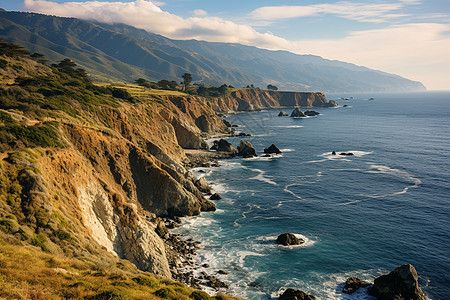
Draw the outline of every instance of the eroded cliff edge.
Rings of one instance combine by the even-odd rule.
[[[198,187],[198,183],[186,167],[190,162],[183,149],[207,149],[204,137],[231,134],[231,130],[217,112],[228,112],[254,110],[284,106],[332,106],[321,93],[296,93],[264,91],[255,89],[240,89],[223,97],[210,99],[178,93],[151,93],[136,87],[122,87],[131,94],[125,97],[113,96],[114,87],[94,85],[83,71],[67,60],[49,67],[22,54],[14,56],[2,55],[0,95],[0,191],[0,224],[3,232],[25,244],[40,247],[43,251],[57,255],[84,257],[113,257],[126,259],[134,263],[139,269],[170,278],[176,276],[182,259],[176,255],[173,238],[164,233],[164,219],[194,215],[215,209],[214,204],[205,199]]]

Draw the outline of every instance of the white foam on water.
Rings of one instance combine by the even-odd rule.
[[[294,149],[287,148],[285,149],[280,149],[281,152],[293,152],[296,150]]]
[[[304,200],[304,199],[293,192],[289,189],[292,186],[297,186],[300,184],[288,184],[290,185],[286,185],[283,190],[284,191],[290,194],[296,198],[300,200]]]
[[[262,170],[258,169],[249,169],[252,171],[260,173],[257,176],[249,178],[250,179],[257,180],[268,183],[273,185],[277,185],[277,183],[273,181],[265,175],[266,172]]]
[[[248,161],[270,161],[274,159],[283,157],[283,154],[271,154],[268,156],[259,156],[248,158],[243,158],[243,160]]]
[[[238,251],[237,254],[239,258],[239,262],[242,268],[244,265],[244,261],[247,256],[265,256],[264,254],[256,253],[258,252],[247,251],[243,250],[245,251]]]
[[[301,128],[305,126],[297,125],[287,125],[285,126],[272,126],[270,127],[279,128]]]
[[[403,180],[411,182],[411,185],[404,187],[401,191],[389,194],[381,195],[365,195],[372,198],[383,198],[388,196],[404,194],[411,188],[416,188],[422,183],[420,179],[416,178],[408,172],[402,170],[390,168],[390,167],[382,165],[369,164],[369,170],[366,171],[366,173],[377,174],[384,174],[394,176],[399,178]]]

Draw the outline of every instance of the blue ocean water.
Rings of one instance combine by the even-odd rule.
[[[202,242],[203,248],[198,251],[197,262],[209,264],[208,272],[214,274],[219,270],[227,271],[227,275],[216,275],[231,286],[228,293],[251,299],[270,299],[289,287],[300,289],[323,299],[372,299],[362,290],[351,296],[340,293],[346,278],[355,275],[369,281],[403,264],[410,263],[417,268],[422,289],[432,299],[450,299],[450,289],[450,207],[450,92],[427,92],[414,94],[347,95],[326,95],[330,99],[353,96],[350,101],[337,100],[341,107],[313,109],[322,113],[317,117],[298,119],[277,116],[280,109],[230,115],[226,118],[232,123],[240,125],[239,130],[253,135],[244,139],[251,142],[259,154],[274,142],[284,153],[278,157],[249,159],[235,158],[221,161],[221,168],[195,169],[196,176],[204,176],[224,199],[216,201],[218,211],[184,219],[184,225],[175,231]],[[276,235],[287,232],[295,233],[307,240],[304,245],[286,248],[275,244]],[[352,152],[354,156],[331,155],[331,151]],[[241,138],[230,138],[230,142],[237,146]],[[292,109],[282,109],[290,114]]]

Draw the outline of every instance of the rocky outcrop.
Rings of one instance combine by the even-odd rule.
[[[290,116],[285,112],[281,111],[280,112],[278,115],[280,117]]]
[[[316,111],[308,110],[303,113],[307,116],[315,116],[320,115],[320,113]]]
[[[314,300],[317,298],[300,290],[295,290],[291,288],[289,288],[278,298],[281,300]]]
[[[240,145],[238,147],[238,156],[241,156],[245,158],[249,158],[257,156],[254,148],[250,142],[241,140],[240,143]]]
[[[290,116],[291,117],[298,118],[302,117],[306,117],[306,116],[299,108],[295,108],[292,112]]]
[[[223,198],[217,193],[215,193],[210,196],[210,200],[219,200]]]
[[[277,238],[276,243],[279,244],[286,246],[295,245],[299,245],[305,242],[304,241],[304,240],[295,236],[294,234],[290,233],[286,233],[279,235]]]
[[[342,292],[349,294],[351,294],[355,292],[360,288],[362,287],[366,287],[370,285],[370,283],[361,280],[357,277],[349,277],[346,281],[345,285],[343,288]]]
[[[413,266],[408,264],[399,267],[388,274],[376,278],[372,287],[369,292],[372,295],[376,297],[380,300],[388,300],[392,299],[405,300],[426,300],[427,298],[422,291],[418,283],[418,276],[417,272]]]
[[[264,149],[264,153],[269,154],[279,154],[283,153],[278,149],[278,147],[273,144],[267,148]]]
[[[219,141],[214,141],[213,144],[214,144],[211,148],[211,150],[215,150],[221,152],[226,152],[232,154],[237,154],[238,152],[238,151],[231,143],[224,139],[220,139]]]

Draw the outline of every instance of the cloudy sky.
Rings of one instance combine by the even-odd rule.
[[[288,50],[296,53],[320,55],[325,58],[345,61],[396,74],[415,80],[421,81],[430,90],[450,90],[450,9],[449,0],[349,0],[345,1],[323,0],[229,0],[225,1],[203,0],[164,0],[160,1],[138,0],[116,0],[82,1],[50,0],[46,1],[34,0],[2,0],[0,7],[9,10],[20,10],[62,16],[68,16],[105,22],[121,22],[175,39],[196,39],[209,41],[234,42],[263,48]]]

